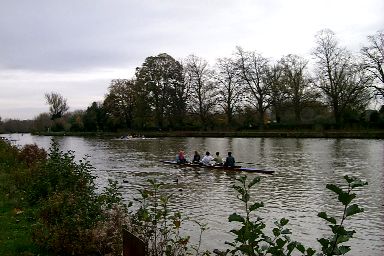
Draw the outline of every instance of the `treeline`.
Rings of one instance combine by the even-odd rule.
[[[339,44],[334,33],[330,30],[322,30],[315,37],[316,44],[312,53],[314,64],[310,70],[308,59],[293,54],[287,55],[276,61],[271,60],[254,51],[246,51],[238,46],[232,56],[217,59],[215,65],[211,66],[202,58],[192,55],[180,61],[165,53],[154,56],[147,57],[141,67],[137,68],[134,78],[112,80],[103,102],[93,102],[86,110],[67,113],[66,100],[56,93],[59,102],[51,101],[48,97],[55,95],[46,95],[47,101],[51,105],[50,113],[43,113],[34,120],[34,129],[40,131],[52,130],[57,131],[96,131],[143,130],[180,130],[277,129],[299,128],[303,129],[356,128],[384,128],[384,106],[378,111],[368,109],[370,103],[384,98],[384,32],[379,32],[368,37],[370,43],[357,54],[353,54]]]

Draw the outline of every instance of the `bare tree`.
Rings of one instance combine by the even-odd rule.
[[[45,95],[46,103],[50,105],[49,110],[51,115],[51,119],[53,120],[59,118],[60,118],[67,112],[69,108],[67,104],[67,100],[61,95],[58,93],[52,92],[50,93],[46,93]]]
[[[363,66],[370,72],[373,77],[373,79],[377,81],[373,86],[377,95],[382,98],[384,98],[384,73],[383,69],[384,63],[384,31],[379,31],[374,35],[368,35],[369,45],[362,48],[361,52],[363,59]]]
[[[264,124],[264,118],[266,111],[270,106],[270,88],[267,82],[266,76],[269,64],[268,60],[255,52],[247,52],[238,46],[237,51],[237,66],[239,70],[239,75],[246,88],[248,102],[254,107],[255,107],[259,114],[259,123],[262,128]]]
[[[307,71],[307,67],[308,61],[298,55],[291,55],[284,56],[279,62],[282,68],[283,75],[282,78],[284,84],[286,85],[287,95],[293,108],[295,115],[296,122],[301,123],[301,113],[305,105],[310,102],[313,102],[319,95],[314,88],[311,88],[311,80]]]
[[[198,115],[203,126],[207,129],[208,119],[211,114],[212,114],[214,109],[217,102],[217,94],[216,85],[213,80],[213,76],[214,72],[209,67],[207,61],[201,58],[194,55],[190,55],[185,61],[185,81],[187,84],[188,90],[190,94],[189,101],[189,107],[192,112]]]
[[[321,30],[316,36],[317,47],[315,49],[313,53],[317,61],[317,67],[316,74],[317,78],[316,85],[322,91],[326,101],[332,109],[336,124],[341,124],[343,113],[350,108],[353,109],[359,109],[369,101],[369,96],[367,99],[367,87],[369,84],[369,80],[365,75],[362,69],[355,64],[351,54],[344,48],[339,47],[334,33],[330,30]]]
[[[217,60],[216,69],[217,70],[215,79],[218,83],[219,100],[219,104],[222,108],[227,118],[227,123],[230,125],[232,122],[234,112],[240,107],[241,101],[243,94],[243,88],[238,78],[236,64],[234,60],[230,58],[222,58]]]

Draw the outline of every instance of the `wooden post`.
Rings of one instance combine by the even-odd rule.
[[[145,245],[143,241],[128,231],[128,230],[124,228],[123,231],[123,256],[145,256]]]

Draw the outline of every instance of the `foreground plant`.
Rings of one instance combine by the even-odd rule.
[[[272,230],[272,237],[265,232],[266,225],[261,217],[256,216],[253,220],[250,215],[260,208],[265,206],[262,202],[250,203],[250,189],[256,184],[260,182],[260,177],[255,177],[251,182],[247,183],[247,176],[240,176],[242,177],[235,179],[241,184],[232,186],[238,193],[238,197],[244,204],[244,215],[240,215],[235,213],[229,216],[229,222],[239,222],[241,226],[239,229],[230,230],[235,236],[234,242],[225,242],[233,248],[222,254],[225,255],[229,254],[236,255],[290,255],[298,247],[303,250],[305,255],[314,255],[314,250],[310,248],[307,249],[299,243],[291,240],[290,236],[291,232],[286,226],[290,220],[283,218],[275,222],[275,226]]]
[[[230,231],[235,235],[234,242],[225,242],[233,249],[229,249],[225,252],[217,252],[217,254],[224,255],[248,255],[252,256],[261,255],[277,255],[281,256],[290,255],[296,250],[303,255],[308,256],[314,255],[317,252],[311,247],[306,248],[303,244],[297,241],[292,241],[290,237],[291,231],[286,226],[290,220],[283,218],[275,222],[275,226],[272,230],[272,237],[265,232],[266,225],[261,217],[257,216],[251,219],[251,214],[256,212],[256,210],[264,206],[263,202],[250,203],[250,189],[260,181],[260,177],[254,178],[251,182],[247,183],[247,176],[242,176],[236,180],[240,185],[235,184],[233,187],[238,193],[238,197],[244,204],[244,215],[234,213],[228,217],[230,222],[239,222],[241,227]],[[342,255],[350,251],[350,246],[341,245],[350,240],[355,232],[354,230],[346,230],[344,225],[347,218],[364,211],[356,204],[351,204],[352,200],[357,196],[351,191],[354,189],[368,184],[356,178],[345,176],[348,186],[346,190],[334,184],[329,184],[325,187],[338,195],[338,200],[343,204],[343,213],[339,225],[334,217],[330,217],[326,212],[320,212],[318,216],[330,223],[330,227],[333,234],[331,237],[318,239],[322,252],[316,255]]]
[[[196,222],[200,229],[200,238],[197,246],[190,245],[190,236],[183,236],[180,234],[182,223],[187,220],[182,218],[180,211],[171,211],[169,208],[170,195],[166,195],[160,191],[161,187],[165,184],[156,182],[156,179],[149,179],[150,188],[139,190],[141,197],[134,200],[141,206],[134,212],[130,212],[131,221],[128,227],[130,232],[134,234],[144,242],[146,249],[146,255],[209,255],[209,252],[200,252],[201,235],[206,228],[206,226]]]
[[[321,245],[322,252],[323,253],[319,255],[341,255],[345,254],[350,251],[350,246],[344,245],[344,243],[348,242],[353,236],[357,232],[354,230],[347,230],[345,227],[345,221],[350,217],[356,214],[360,213],[365,210],[356,204],[351,204],[353,199],[355,199],[356,195],[352,190],[367,185],[368,183],[359,179],[355,177],[344,176],[344,178],[348,184],[347,188],[343,190],[342,187],[332,184],[327,184],[325,187],[335,193],[338,197],[338,201],[344,206],[342,215],[341,220],[338,224],[336,219],[325,212],[321,212],[317,215],[321,218],[327,221],[331,230],[332,234],[329,238],[322,238],[318,240]]]

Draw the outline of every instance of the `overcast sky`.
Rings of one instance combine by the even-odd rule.
[[[291,53],[310,58],[310,52],[315,47],[314,36],[321,29],[329,28],[335,32],[340,44],[356,52],[366,41],[366,37],[384,28],[384,0],[378,0],[189,0],[41,0],[0,0],[0,116],[3,120],[8,118],[21,119],[32,119],[40,113],[48,111],[48,106],[45,102],[44,93],[55,91],[67,98],[70,110],[85,109],[94,101],[102,101],[108,90],[109,82],[117,78],[132,78],[136,67],[141,66],[146,57],[165,52],[177,59],[181,59],[193,54],[208,60],[213,65],[217,57],[231,57],[237,45],[247,50],[254,50],[274,60]]]

